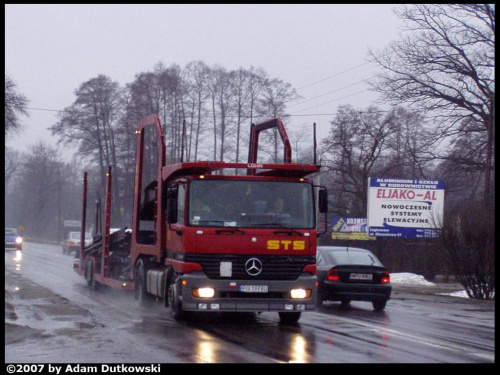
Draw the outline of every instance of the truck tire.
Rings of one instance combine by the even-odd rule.
[[[89,286],[91,285],[90,281],[91,281],[90,277],[91,273],[91,263],[89,259],[86,259],[85,261],[84,274],[85,280],[87,281],[87,285]]]
[[[290,324],[297,323],[301,316],[301,312],[279,312],[280,322],[286,324]]]
[[[172,317],[175,321],[181,320],[186,317],[186,312],[182,310],[182,302],[180,296],[180,289],[179,291],[180,286],[178,280],[178,275],[174,274],[172,283],[170,283],[168,290],[168,301]]]
[[[350,309],[351,305],[350,304],[351,300],[347,299],[343,299],[342,298],[341,303],[340,309],[346,310]]]
[[[99,283],[95,280],[94,276],[93,267],[93,263],[91,259],[89,257],[86,262],[85,273],[85,277],[87,281],[87,285],[93,289],[94,290],[99,290]]]
[[[93,271],[91,274],[91,280],[90,285],[93,290],[98,291],[100,288],[101,284],[97,281],[95,279]]]
[[[139,303],[142,307],[147,307],[151,305],[154,299],[147,291],[146,284],[146,272],[147,272],[144,261],[140,258],[137,262],[136,266],[134,283],[135,289],[135,298]]]

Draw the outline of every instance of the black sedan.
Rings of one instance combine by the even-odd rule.
[[[340,301],[346,307],[352,300],[359,301],[371,301],[375,311],[382,311],[390,297],[392,289],[390,282],[390,273],[375,256],[370,250],[352,247],[326,246],[318,246],[317,251],[318,305],[320,306],[323,301]]]

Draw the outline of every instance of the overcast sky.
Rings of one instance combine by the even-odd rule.
[[[40,138],[55,145],[56,140],[47,129],[57,121],[56,112],[70,106],[76,98],[74,92],[80,84],[102,73],[123,85],[132,82],[136,74],[152,70],[161,61],[166,67],[176,63],[183,68],[191,61],[200,60],[211,66],[218,64],[230,70],[240,68],[261,67],[273,78],[278,78],[291,84],[304,99],[288,107],[288,113],[293,115],[287,126],[288,132],[317,122],[320,139],[328,134],[329,123],[340,104],[350,104],[357,109],[364,109],[377,98],[364,81],[378,72],[372,63],[367,63],[367,48],[379,50],[398,38],[401,22],[392,11],[395,5],[363,4],[344,5],[328,4],[288,4],[280,5],[258,4],[159,4],[133,5],[70,4],[64,5],[5,4],[5,72],[17,85],[17,90],[29,98],[29,118],[21,117],[25,132],[8,138],[6,145],[24,152]]]

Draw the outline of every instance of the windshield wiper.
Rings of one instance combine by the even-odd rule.
[[[277,230],[272,233],[277,234],[284,234],[293,235],[291,234],[295,233],[299,235],[303,236],[303,233],[300,232],[292,228],[287,228],[287,230]]]
[[[238,232],[242,234],[246,233],[242,230],[234,226],[227,224],[227,222],[220,220],[200,220],[199,223],[213,223],[222,224],[226,228],[231,228],[229,229],[221,229],[214,231],[218,234],[223,233],[233,233]]]
[[[232,229],[221,229],[214,231],[218,234],[223,233],[234,233],[238,232],[242,234],[246,234],[245,233],[244,231],[240,229],[235,227],[232,227],[228,226]]]
[[[288,227],[282,223],[274,222],[270,222],[272,223],[253,223],[254,226],[269,226],[285,228],[286,229],[281,230],[277,230],[272,233],[276,234],[286,234],[291,235],[294,233],[303,236],[303,233],[300,232],[295,229]]]

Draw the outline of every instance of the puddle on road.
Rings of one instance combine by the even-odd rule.
[[[77,335],[96,326],[90,313],[86,310],[72,304],[67,300],[45,288],[15,274],[5,274],[5,345],[33,338],[48,337],[56,335]]]

